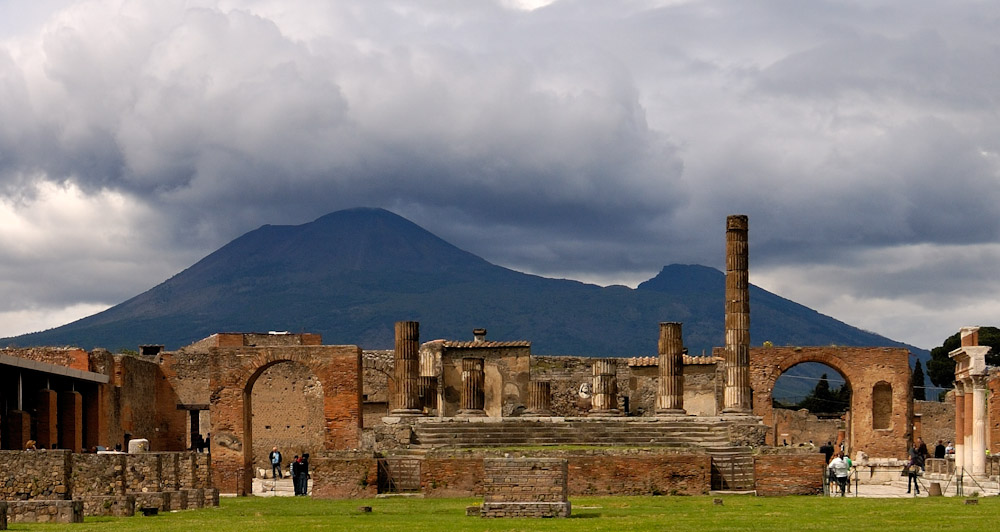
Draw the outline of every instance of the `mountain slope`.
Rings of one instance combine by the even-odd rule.
[[[217,332],[284,330],[322,333],[325,343],[356,344],[368,348],[391,348],[394,321],[420,320],[422,340],[470,337],[474,327],[488,327],[490,339],[530,339],[535,353],[598,356],[654,355],[660,321],[683,321],[685,342],[692,354],[710,353],[723,339],[724,274],[704,266],[671,265],[635,289],[619,286],[604,287],[519,273],[496,265],[451,245],[405,219],[382,209],[341,210],[300,226],[264,226],[238,238],[162,284],[108,310],[58,328],[2,340],[5,345],[78,345],[85,348],[133,349],[140,344],[164,344],[172,350]],[[756,345],[768,339],[777,345],[864,345],[897,346],[902,344],[855,328],[753,286],[751,290],[751,337]]]

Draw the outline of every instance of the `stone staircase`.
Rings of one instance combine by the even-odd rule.
[[[711,488],[712,492],[735,493],[751,493],[755,489],[754,460],[751,449],[747,447],[713,447],[706,449],[712,460],[711,471]]]
[[[583,419],[563,419],[557,422],[534,420],[509,419],[490,421],[447,420],[414,424],[414,429],[418,448],[450,447],[454,448],[475,447],[539,446],[573,445],[665,447],[724,447],[730,444],[729,425],[721,421],[685,419],[677,420],[645,420],[641,418],[601,419]]]

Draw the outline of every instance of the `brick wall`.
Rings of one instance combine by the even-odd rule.
[[[941,402],[933,401],[914,401],[914,415],[920,414],[920,426],[919,433],[914,434],[914,438],[922,437],[932,454],[938,440],[946,441],[954,441],[955,433],[955,406],[952,394],[950,401]]]
[[[541,458],[486,458],[483,462],[483,478],[484,500],[481,517],[568,517],[570,512],[567,484],[567,461],[563,459]]]
[[[823,489],[823,472],[825,465],[825,456],[819,453],[806,453],[804,454],[762,454],[755,457],[754,462],[755,486],[757,494],[761,496],[784,495],[808,495],[821,493]]]
[[[316,376],[304,365],[289,362],[276,364],[265,370],[254,384],[251,397],[253,413],[253,462],[255,468],[263,469],[270,473],[272,467],[267,457],[273,448],[277,447],[282,454],[285,469],[295,455],[309,452],[311,456],[323,449],[324,435],[323,388]]]
[[[312,478],[312,493],[315,498],[347,498],[374,497],[377,492],[377,470],[376,459],[369,454],[353,453],[325,452],[310,456],[310,474]]]

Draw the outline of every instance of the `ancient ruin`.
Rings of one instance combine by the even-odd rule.
[[[562,464],[564,490],[558,497],[577,494],[702,493],[715,489],[765,494],[816,493],[822,489],[823,457],[810,447],[780,445],[778,424],[792,422],[773,408],[771,394],[778,377],[796,364],[819,361],[842,373],[853,391],[849,412],[835,425],[823,425],[851,454],[864,453],[869,464],[896,467],[920,427],[942,435],[955,426],[958,470],[981,477],[995,470],[985,450],[1000,450],[1000,378],[988,371],[973,328],[963,329],[963,345],[951,355],[957,361],[954,424],[934,421],[944,414],[928,405],[914,414],[907,350],[893,348],[825,347],[749,347],[748,217],[731,215],[726,221],[725,339],[711,356],[691,356],[685,352],[680,322],[650,323],[649,334],[658,334],[658,354],[605,358],[534,355],[529,341],[495,341],[478,327],[470,340],[419,340],[419,322],[396,322],[394,351],[364,351],[358,346],[325,345],[317,334],[219,333],[172,352],[155,345],[141,346],[137,355],[71,348],[3,349],[0,353],[0,456],[5,470],[54,469],[57,479],[75,478],[71,487],[61,480],[30,496],[18,487],[0,492],[10,515],[43,515],[23,504],[48,505],[72,516],[78,500],[82,514],[96,515],[95,496],[124,514],[141,507],[194,507],[217,500],[218,492],[249,495],[255,479],[270,473],[266,450],[277,446],[287,455],[311,453],[313,496],[353,497],[395,492],[420,492],[427,496],[482,495],[503,507],[504,488],[491,472],[514,458]],[[149,454],[114,453],[136,438],[149,440]],[[143,482],[130,474],[139,467],[152,472]]]

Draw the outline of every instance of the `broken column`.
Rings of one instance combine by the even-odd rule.
[[[961,419],[961,431],[956,433],[956,442],[962,442],[961,452],[956,446],[956,468],[960,465],[969,473],[977,477],[984,477],[986,473],[986,435],[987,415],[986,402],[988,370],[986,366],[985,357],[991,348],[978,345],[978,327],[963,327],[960,332],[961,346],[948,354],[955,362],[956,402],[956,429],[959,429]],[[959,400],[958,389],[960,385],[964,394],[963,400]],[[957,455],[962,452],[961,463]]]
[[[457,415],[464,416],[485,416],[484,403],[484,387],[485,383],[484,364],[484,359],[480,358],[462,358],[462,406]]]
[[[422,413],[421,403],[418,386],[419,370],[419,322],[411,321],[401,321],[395,323],[394,380],[395,387],[391,399],[391,415],[397,416],[418,415]]]
[[[526,416],[547,416],[551,414],[551,388],[550,381],[529,381],[528,386],[528,398],[527,407],[525,413]]]
[[[686,413],[683,407],[683,355],[682,324],[675,322],[660,323],[660,332],[658,344],[659,355],[658,364],[659,375],[658,390],[656,401],[656,413],[667,415],[677,414],[682,415]]]
[[[617,406],[617,362],[613,359],[595,359],[592,366],[593,378],[592,405],[589,415],[616,415],[620,413]]]
[[[732,215],[727,218],[726,235],[725,342],[725,356],[726,378],[723,414],[748,414],[752,412],[749,372],[750,321],[749,306],[748,247],[748,217],[744,215]]]

